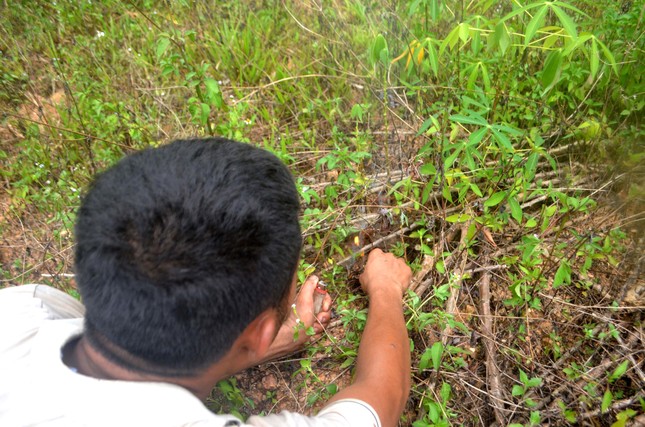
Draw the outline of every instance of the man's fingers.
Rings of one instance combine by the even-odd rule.
[[[329,312],[331,309],[332,303],[332,299],[330,295],[328,294],[326,294],[322,305],[322,312]]]

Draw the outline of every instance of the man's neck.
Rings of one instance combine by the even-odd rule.
[[[63,350],[63,361],[66,365],[80,374],[98,379],[143,382],[161,382],[174,384],[183,387],[199,398],[204,399],[208,396],[217,379],[211,379],[214,372],[210,369],[203,375],[191,377],[167,377],[131,370],[111,361],[96,349],[85,336],[81,337],[67,344]]]

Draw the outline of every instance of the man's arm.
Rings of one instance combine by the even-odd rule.
[[[410,388],[410,356],[408,336],[403,315],[402,302],[403,293],[409,285],[411,278],[411,270],[402,259],[375,249],[370,253],[364,273],[360,277],[361,285],[370,298],[368,317],[359,348],[355,378],[353,384],[335,395],[330,402],[348,398],[359,399],[371,405],[375,410],[384,426],[394,426],[403,412]]]

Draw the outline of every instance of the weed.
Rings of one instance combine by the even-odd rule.
[[[71,270],[71,237],[76,207],[92,176],[131,151],[192,135],[221,135],[266,147],[292,168],[301,199],[305,257],[298,269],[300,283],[314,271],[331,284],[338,319],[327,333],[328,344],[312,348],[340,373],[352,368],[368,312],[355,284],[362,252],[373,244],[407,258],[417,275],[404,304],[414,367],[412,400],[404,419],[408,426],[501,424],[533,425],[584,422],[626,424],[638,414],[640,367],[630,360],[640,345],[633,332],[640,320],[623,300],[638,260],[629,228],[640,221],[639,210],[628,221],[606,207],[641,200],[643,155],[642,1],[624,2],[537,1],[533,2],[406,0],[384,3],[349,0],[330,6],[304,2],[194,2],[100,2],[59,0],[6,6],[0,18],[0,166],[4,192],[0,198],[3,240],[0,262],[1,283],[42,282],[42,273]],[[263,396],[277,406],[294,398],[280,389],[252,395],[233,379],[218,384],[212,408],[246,415]],[[318,403],[336,392],[336,384],[317,372],[317,365],[306,358],[296,366],[289,388],[303,390],[292,406]],[[73,283],[51,279],[53,284],[75,294]],[[502,373],[474,371],[482,366],[498,366]],[[516,400],[512,409],[493,404]]]

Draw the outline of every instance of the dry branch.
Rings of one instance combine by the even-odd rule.
[[[446,233],[442,227],[440,234],[440,238],[433,248],[433,256],[425,255],[421,270],[417,273],[413,279],[410,289],[415,292],[416,292],[421,298],[429,286],[432,280],[424,280],[427,275],[431,272],[435,264],[435,262],[441,255],[446,245],[452,241],[456,235],[457,229],[454,223],[448,230]]]
[[[599,416],[610,411],[617,411],[628,407],[635,404],[645,397],[645,393],[641,392],[630,398],[621,400],[615,402],[604,412],[600,409],[598,409],[580,414],[576,417],[578,420],[587,419]],[[634,426],[640,425],[642,424],[635,423]]]
[[[450,287],[450,294],[446,304],[445,312],[449,316],[453,316],[456,311],[457,301],[463,279],[463,272],[468,261],[467,242],[467,232],[470,225],[471,221],[467,221],[461,225],[461,233],[459,246],[457,250],[461,257],[461,262],[454,276],[455,280]],[[441,334],[441,341],[444,347],[447,345],[449,335],[452,333],[452,327],[447,324]]]
[[[397,237],[403,236],[405,234],[421,227],[417,224],[410,225],[412,226],[402,228],[388,235],[378,239],[371,243],[362,247],[355,252],[349,256],[338,262],[339,265],[346,267],[350,265],[355,258],[382,244],[383,244]]]
[[[503,413],[503,409],[499,404],[504,400],[499,371],[496,360],[496,350],[494,344],[494,338],[492,324],[492,318],[490,310],[490,300],[491,296],[490,289],[490,272],[485,271],[482,276],[479,286],[480,292],[480,308],[482,327],[482,335],[484,339],[484,345],[486,356],[486,382],[488,391],[493,397],[490,402],[493,408],[497,422],[501,426],[506,425],[506,420]]]

